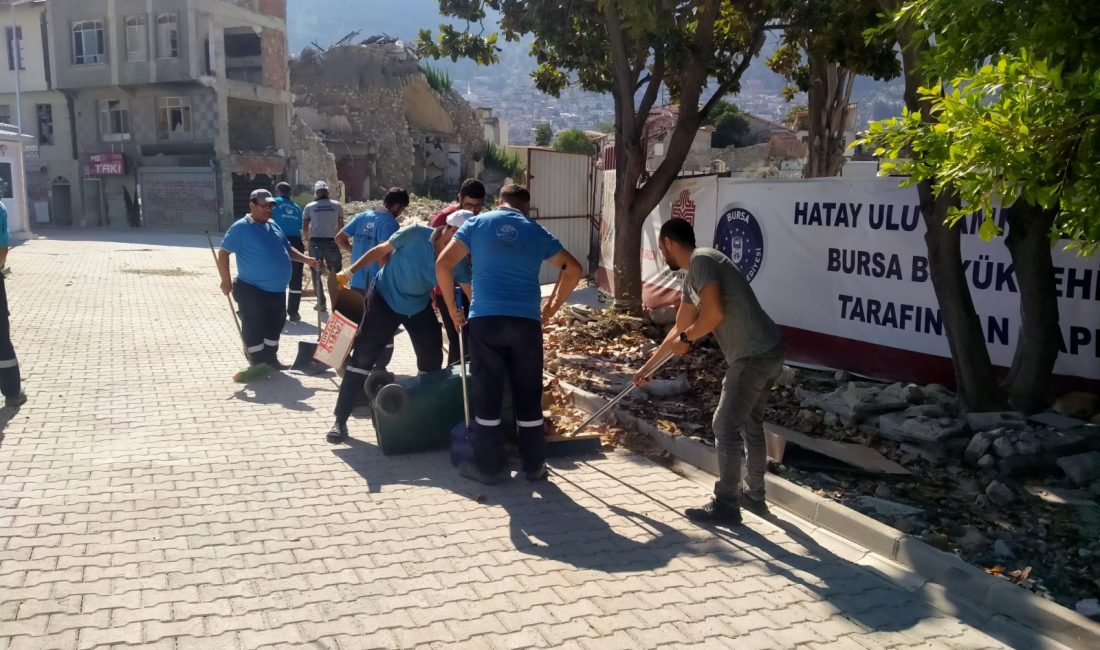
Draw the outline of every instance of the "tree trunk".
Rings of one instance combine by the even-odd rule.
[[[613,277],[614,281],[614,309],[623,311],[636,312],[642,307],[642,290],[641,257],[642,237],[641,228],[632,227],[632,220],[630,216],[635,204],[636,192],[634,187],[626,183],[626,178],[616,174],[615,208],[614,257]]]
[[[839,175],[844,164],[845,132],[855,75],[849,70],[829,61],[822,54],[810,54],[810,85],[808,96],[809,127],[808,134],[808,161],[802,172],[804,178],[826,177]]]
[[[946,330],[955,373],[959,398],[970,411],[979,412],[999,410],[1003,404],[979,318],[974,305],[963,267],[961,251],[961,230],[944,222],[953,197],[943,195],[936,200],[929,183],[921,183],[918,187],[924,220],[927,228],[925,239],[928,251],[930,273]]]
[[[1046,405],[1050,380],[1059,352],[1059,312],[1049,234],[1055,215],[1054,211],[1047,210],[1019,201],[1008,213],[1008,234],[1005,240],[1013,261],[1020,299],[1020,327],[1012,366],[1004,382],[1011,406],[1027,413],[1037,412]]]
[[[930,274],[943,319],[955,373],[959,398],[968,410],[976,412],[996,410],[1004,405],[1003,395],[999,389],[981,325],[963,269],[961,251],[961,230],[945,223],[948,209],[956,199],[950,189],[945,189],[937,199],[930,180],[917,184],[923,218],[927,229],[925,239],[928,252]],[[920,112],[925,123],[932,124],[935,120],[928,105],[920,100],[918,89],[927,84],[921,65],[921,57],[929,47],[927,37],[917,36],[914,25],[902,25],[896,30],[903,60],[904,96],[906,107],[911,111]],[[885,11],[893,12],[900,8],[901,0],[879,0]]]

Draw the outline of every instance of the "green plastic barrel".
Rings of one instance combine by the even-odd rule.
[[[393,455],[415,453],[448,448],[450,441],[450,433],[453,427],[464,420],[460,367],[456,365],[429,374],[401,379],[395,382],[406,390],[407,404],[399,414],[387,415],[377,408],[372,409],[372,420],[380,448],[385,455]],[[502,413],[502,419],[506,426],[515,427],[509,389],[506,384]]]

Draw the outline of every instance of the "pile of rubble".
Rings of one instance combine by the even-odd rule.
[[[426,223],[438,212],[449,205],[449,203],[428,197],[419,196],[414,194],[410,194],[410,203],[399,219],[399,224],[404,225],[411,223],[422,222]],[[379,207],[381,203],[381,199],[376,201],[354,201],[345,203],[345,212],[348,219],[361,212]]]
[[[777,383],[766,420],[816,439],[860,444],[909,471],[903,476],[861,472],[834,459],[805,455],[791,456],[771,465],[772,471],[945,550],[954,552],[975,565],[1087,615],[1100,617],[1100,411],[1096,396],[1078,392],[1061,398],[1050,411],[1027,417],[1019,413],[961,413],[955,395],[944,386],[855,381],[846,373],[785,368]],[[621,391],[671,323],[669,313],[653,314],[644,319],[572,307],[546,329],[547,368],[562,380],[608,397]],[[713,445],[710,421],[720,393],[724,364],[717,348],[704,345],[665,367],[650,391],[636,391],[620,405],[673,435],[687,435]]]

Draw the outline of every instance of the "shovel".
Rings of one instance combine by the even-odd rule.
[[[474,460],[473,432],[470,426],[470,412],[467,382],[466,356],[464,346],[464,337],[462,328],[459,328],[458,333],[460,352],[460,367],[464,414],[464,422],[456,425],[451,432],[451,465],[458,466],[461,462]],[[462,308],[462,287],[455,287],[455,303],[460,312]]]
[[[292,369],[300,371],[306,374],[318,374],[324,370],[325,366],[314,359],[323,332],[322,325],[322,311],[316,310],[317,318],[318,337],[317,342],[313,342],[299,341],[297,355],[291,366]]]
[[[635,384],[632,381],[623,391],[601,408],[595,412],[572,432],[569,437],[577,436],[588,425],[602,417],[607,413],[620,401],[636,388]],[[653,368],[647,376],[651,377],[664,365],[673,358],[674,353],[667,353]]]

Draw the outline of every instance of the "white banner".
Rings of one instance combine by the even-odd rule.
[[[926,248],[916,189],[899,187],[895,179],[853,180],[846,179],[741,181],[722,179],[718,185],[717,223],[710,233],[696,217],[699,245],[711,244],[731,257],[746,275],[767,312],[781,325],[843,338],[948,358],[946,334],[929,273]],[[994,364],[1010,366],[1019,329],[1019,295],[1010,256],[1001,237],[987,243],[977,235],[982,216],[972,215],[958,225],[963,231],[962,250],[966,274]],[[1055,373],[1100,380],[1100,256],[1084,258],[1060,251],[1064,243],[1056,246],[1054,256],[1063,346]],[[1003,228],[1004,214],[998,210],[995,218]]]
[[[709,246],[714,229],[719,192],[718,177],[712,175],[683,179],[674,182],[658,206],[648,217],[643,227],[642,240],[642,278],[648,295],[654,289],[679,291],[682,274],[670,272],[658,249],[658,234],[662,224],[672,218],[683,218],[694,225],[699,245]]]
[[[903,188],[893,179],[740,180],[709,176],[676,181],[643,226],[642,272],[646,305],[652,308],[678,303],[681,274],[668,271],[656,245],[660,224],[677,215],[694,222],[698,246],[713,246],[730,256],[747,276],[763,306],[778,324],[816,336],[791,334],[791,348],[801,360],[841,366],[859,372],[886,372],[866,343],[947,360],[950,356],[946,333],[928,268],[924,228],[915,187]],[[1001,236],[987,243],[977,235],[982,215],[970,215],[960,223],[965,270],[993,363],[1004,368],[1011,365],[1019,329],[1019,294],[1011,258]],[[1063,241],[1053,251],[1059,305],[1061,349],[1054,373],[1100,381],[1100,254],[1084,258],[1062,251]],[[614,211],[605,209],[601,225],[600,285],[608,291],[613,260]],[[995,219],[1004,228],[1004,213],[998,210]],[[908,362],[893,356],[887,365]]]

